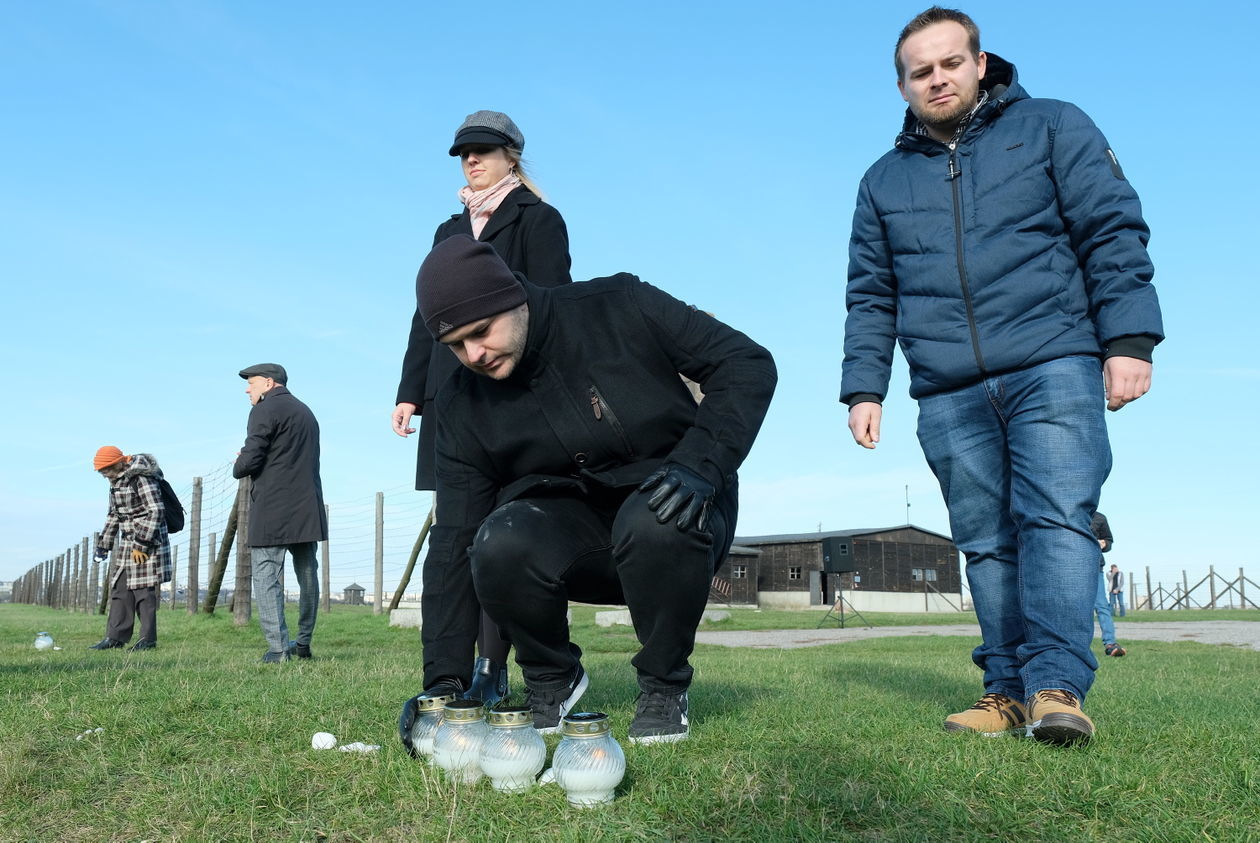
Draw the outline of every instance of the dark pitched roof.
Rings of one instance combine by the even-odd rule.
[[[911,530],[945,539],[952,542],[952,537],[909,524],[881,528],[837,530],[804,533],[752,536],[736,536],[734,542],[739,545],[752,546],[768,544],[783,544],[816,542],[826,538],[855,537],[894,532],[904,530]]]

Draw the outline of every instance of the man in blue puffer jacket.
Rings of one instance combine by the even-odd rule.
[[[962,552],[983,639],[972,658],[984,672],[985,695],[969,710],[947,717],[944,728],[993,735],[1026,730],[1042,741],[1066,744],[1090,739],[1095,727],[1080,708],[1098,665],[1090,650],[1099,553],[1089,523],[1111,464],[1103,407],[1116,411],[1150,389],[1152,352],[1163,332],[1140,204],[1105,139],[1085,114],[1067,102],[1030,98],[1017,81],[1014,66],[980,50],[977,25],[962,12],[932,7],[906,25],[894,50],[900,91],[910,108],[895,147],[872,166],[861,182],[851,239],[842,395],[855,441],[870,449],[877,443],[895,339],[910,365],[911,395],[919,401],[918,436],[948,505],[954,541]]]

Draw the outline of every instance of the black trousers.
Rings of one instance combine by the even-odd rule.
[[[619,491],[588,497],[540,497],[520,499],[496,509],[481,525],[471,549],[472,578],[483,609],[506,631],[516,649],[516,658],[528,687],[545,691],[567,685],[581,656],[581,649],[570,640],[566,616],[569,601],[627,605],[641,649],[632,661],[642,690],[675,692],[689,687],[693,671],[688,661],[715,572],[729,550],[737,507],[737,490],[727,490],[713,508],[706,531],[679,531],[673,522],[661,525],[646,505],[647,493]]]
[[[127,575],[124,571],[111,586],[106,636],[124,643],[130,641],[133,634],[135,617],[139,616],[141,626],[140,635],[141,640],[156,641],[157,630],[156,615],[158,597],[156,588],[152,586],[133,589],[127,588]]]

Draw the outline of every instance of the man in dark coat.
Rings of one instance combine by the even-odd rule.
[[[894,347],[898,343],[910,367],[911,395],[919,401],[918,437],[947,503],[954,542],[965,555],[968,579],[983,639],[971,658],[984,672],[984,696],[969,709],[946,717],[944,729],[994,735],[1030,728],[1034,738],[1051,744],[1088,741],[1095,727],[1081,708],[1098,666],[1090,648],[1099,551],[1088,526],[1112,462],[1103,409],[1117,410],[1145,395],[1151,384],[1152,352],[1163,331],[1140,203],[1102,133],[1071,103],[1028,96],[1018,81],[1014,65],[980,49],[979,29],[963,12],[933,6],[906,24],[895,48],[896,81],[909,110],[895,147],[869,169],[861,182],[851,237],[841,401],[849,405],[849,428],[857,444],[872,449],[878,442]]]
[[[490,246],[458,234],[438,244],[423,263],[417,287],[426,326],[464,365],[438,394],[437,475],[443,490],[424,568],[423,614],[426,693],[461,693],[468,657],[452,652],[477,620],[470,592],[514,641],[537,730],[552,731],[588,686],[579,647],[570,641],[565,617],[568,601],[627,604],[642,648],[634,658],[640,692],[629,737],[639,743],[680,740],[688,735],[689,658],[714,571],[730,548],[737,511],[737,468],[749,452],[771,399],[777,375],[770,353],[741,333],[626,273],[557,288],[539,288],[508,269]],[[706,397],[698,406],[679,373],[699,383]]]
[[[252,477],[248,532],[255,597],[261,627],[268,646],[262,661],[275,664],[291,657],[311,658],[310,643],[315,626],[319,599],[316,553],[317,542],[327,539],[327,520],[319,471],[320,465],[319,426],[311,410],[287,390],[287,373],[279,364],[263,363],[240,370],[252,408],[248,419],[247,439],[233,467],[234,478]],[[299,590],[299,633],[295,642],[290,642],[284,614],[284,592],[281,577],[286,549],[292,557]]]

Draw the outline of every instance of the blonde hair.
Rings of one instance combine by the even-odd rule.
[[[503,148],[506,155],[514,167],[514,171],[525,187],[541,199],[546,199],[546,198],[540,187],[528,176],[525,170],[525,163],[520,150],[509,146],[504,146]]]

